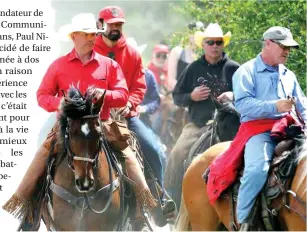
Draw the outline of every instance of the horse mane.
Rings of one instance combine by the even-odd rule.
[[[68,90],[67,94],[61,102],[60,107],[60,117],[59,121],[60,127],[60,135],[58,139],[59,149],[59,153],[57,161],[57,164],[60,164],[65,157],[66,156],[66,152],[65,148],[64,143],[65,134],[69,118],[70,119],[76,120],[88,115],[94,115],[93,108],[92,100],[93,96],[89,93],[91,93],[94,87],[89,87],[86,91],[84,95],[83,95],[78,88],[73,85]]]
[[[303,135],[294,139],[297,141],[297,145],[295,146],[291,152],[295,152],[294,153],[296,156],[296,160],[298,164],[300,162],[307,157],[307,141],[306,136]]]
[[[240,118],[240,115],[236,110],[233,103],[229,101],[219,105],[219,107],[217,107],[217,112],[216,119],[217,121],[221,121],[226,118],[225,117],[225,116],[232,115],[235,117]]]

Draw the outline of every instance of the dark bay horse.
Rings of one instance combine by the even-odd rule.
[[[202,135],[192,148],[188,156],[189,157],[175,157],[176,160],[180,159],[181,161],[172,171],[168,170],[165,173],[165,187],[170,193],[177,206],[177,209],[179,209],[181,200],[182,186],[182,182],[184,174],[187,168],[195,157],[200,154],[211,146],[221,141],[228,141],[232,140],[235,136],[237,132],[240,125],[240,114],[236,111],[232,102],[220,103],[214,99],[215,109],[214,117],[211,123],[211,129],[210,129]],[[176,172],[176,176],[172,176],[174,172]]]
[[[104,96],[102,96],[93,103],[93,89],[89,89],[83,96],[77,88],[70,88],[61,106],[62,115],[59,123],[61,132],[55,146],[58,146],[55,156],[54,165],[48,165],[47,177],[48,183],[47,198],[45,206],[43,210],[43,218],[48,230],[92,230],[96,231],[107,230],[126,230],[126,226],[128,221],[127,209],[124,200],[123,183],[120,177],[120,170],[115,167],[116,160],[108,145],[102,132],[102,126],[99,117],[99,111],[103,104]]]
[[[220,197],[213,206],[209,203],[209,199],[207,193],[206,185],[202,176],[205,171],[215,157],[225,151],[229,146],[231,142],[223,142],[215,145],[211,147],[202,154],[195,158],[185,174],[183,182],[183,197],[179,214],[176,225],[177,230],[184,231],[190,230],[197,231],[213,231],[218,229],[221,223],[229,230],[231,230],[230,204],[229,197]],[[296,169],[294,169],[294,175],[289,190],[277,196],[272,202],[273,207],[280,209],[275,217],[281,230],[298,231],[306,231],[306,181],[307,171],[306,167],[307,147],[307,141],[305,136],[304,138],[297,140],[296,146],[288,153],[288,157],[292,157],[296,164]]]
[[[186,108],[176,106],[173,101],[172,94],[171,92],[167,92],[160,106],[158,111],[155,116],[157,121],[159,116],[161,120],[159,127],[154,129],[156,129],[155,133],[162,139],[163,144],[165,144],[167,149],[167,154],[169,154],[175,144],[181,133],[183,128],[187,122],[187,112]]]

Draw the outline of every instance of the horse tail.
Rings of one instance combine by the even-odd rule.
[[[175,223],[175,230],[178,231],[188,231],[190,228],[190,224],[189,217],[186,205],[184,199],[183,195],[182,194],[181,199],[180,209]]]

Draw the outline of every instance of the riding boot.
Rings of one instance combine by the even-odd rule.
[[[56,125],[49,134],[46,140],[42,146],[38,150],[35,155],[35,156],[27,170],[23,178],[16,191],[13,195],[1,208],[24,222],[33,223],[33,203],[32,201],[34,192],[37,190],[37,186],[38,181],[43,175],[45,171],[46,167],[47,160],[49,155],[49,151],[50,145],[54,135],[56,134]]]

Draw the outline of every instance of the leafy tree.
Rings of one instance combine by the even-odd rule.
[[[174,6],[173,9],[176,13],[184,15],[189,15],[196,20],[200,20],[207,25],[211,22],[217,22],[222,27],[224,34],[228,31],[232,32],[232,38],[231,43],[224,49],[229,56],[241,64],[255,57],[261,50],[262,45],[261,40],[263,34],[269,27],[278,25],[286,27],[290,29],[295,40],[300,44],[300,48],[292,50],[288,59],[287,65],[296,75],[301,85],[302,89],[306,92],[306,60],[307,56],[306,51],[306,13],[307,5],[305,0],[288,1],[278,0],[274,1],[268,0],[228,0],[218,1],[210,0],[188,1],[182,6]],[[177,43],[179,37],[186,37],[186,34],[180,34],[176,36]],[[199,50],[197,54],[202,54],[203,50]]]

